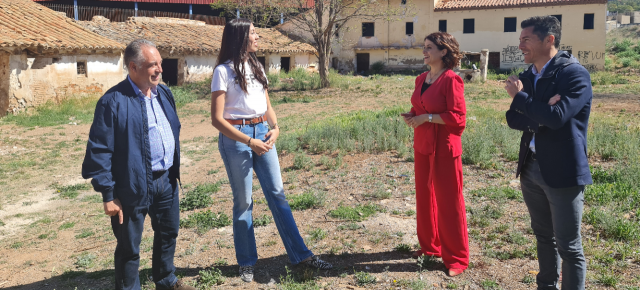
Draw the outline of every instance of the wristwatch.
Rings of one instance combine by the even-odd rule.
[[[434,115],[430,114],[428,116],[428,122],[430,122],[431,124],[433,117],[433,116]]]

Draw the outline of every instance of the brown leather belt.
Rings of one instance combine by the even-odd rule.
[[[267,121],[267,117],[264,115],[259,117],[251,119],[224,119],[232,125],[237,125],[252,124],[256,124],[261,123]]]

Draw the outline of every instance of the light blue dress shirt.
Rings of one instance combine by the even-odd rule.
[[[532,66],[532,72],[535,76],[534,83],[534,92],[535,94],[535,90],[537,83],[537,82],[539,79],[543,74],[546,68],[549,64],[551,60],[551,58],[543,67],[540,71],[541,72],[537,72],[535,65]],[[533,153],[536,153],[535,146],[535,133],[534,133],[531,141],[529,145],[529,146]]]
[[[133,82],[129,77],[127,77],[138,97],[145,101],[148,121],[149,139],[152,163],[152,171],[159,171],[168,170],[173,165],[173,161],[175,149],[175,142],[171,126],[162,109],[158,96],[157,87],[151,87],[151,98],[147,97]]]

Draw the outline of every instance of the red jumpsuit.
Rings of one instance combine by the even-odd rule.
[[[426,122],[414,129],[415,172],[416,192],[417,231],[419,241],[423,254],[441,256],[447,269],[467,269],[469,262],[469,250],[465,204],[462,192],[463,186],[463,177],[461,136],[466,124],[466,111],[463,80],[451,70],[447,70],[421,95],[421,88],[426,78],[426,72],[417,77],[414,92],[411,98],[412,107],[411,112],[416,115],[427,114],[439,114],[446,125]]]

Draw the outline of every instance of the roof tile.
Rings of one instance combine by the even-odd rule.
[[[567,5],[590,4],[606,4],[608,0],[440,0],[435,6],[435,11],[472,10],[488,9],[507,8],[533,7],[540,6],[556,6]]]
[[[0,0],[0,48],[16,48],[23,49],[40,47],[45,50],[64,49],[103,49],[120,51],[124,49],[124,45],[90,32],[59,13],[29,0]]]
[[[155,43],[159,50],[174,54],[200,55],[217,53],[220,49],[222,34],[224,26],[208,25],[201,21],[170,18],[131,17],[128,22],[111,22],[103,17],[94,17],[94,21],[79,21],[78,23],[91,31],[125,45],[136,39],[143,38]],[[276,29],[270,28],[256,28],[260,37],[259,50],[263,52],[298,52],[311,53],[316,51],[311,45],[293,40]]]

